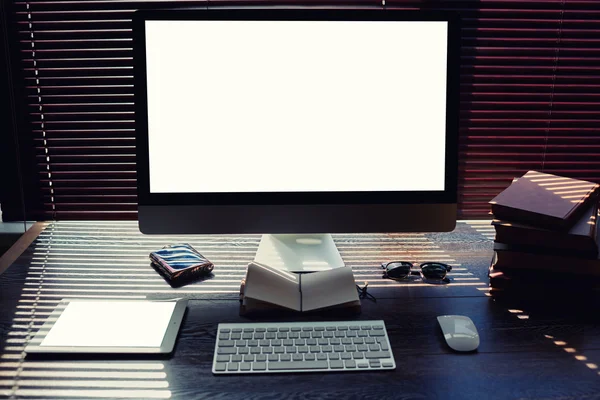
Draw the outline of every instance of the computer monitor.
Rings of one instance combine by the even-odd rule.
[[[456,223],[458,130],[459,28],[453,15],[385,10],[265,9],[139,10],[134,17],[134,63],[138,176],[139,226],[143,233],[180,234],[231,234],[235,233],[292,234],[429,231],[450,231]],[[330,236],[283,236],[264,236],[256,259],[275,252],[278,258],[292,246],[332,247]],[[317,264],[329,268],[341,261],[340,254],[325,256],[325,261],[306,262],[302,255],[291,269],[318,269]]]

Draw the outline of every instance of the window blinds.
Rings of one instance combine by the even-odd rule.
[[[460,108],[459,206],[461,218],[487,217],[489,209],[488,201],[510,183],[512,178],[532,169],[600,182],[600,3],[595,0],[411,0],[296,2],[252,1],[189,1],[177,3],[188,6],[211,7],[250,5],[315,5],[324,7],[443,10],[459,11],[463,19],[463,37]],[[37,219],[136,219],[136,191],[131,16],[135,9],[165,7],[176,3],[139,0],[46,0],[42,1],[15,1],[12,8],[17,27],[27,119],[23,133],[30,132],[36,148],[32,158],[41,192]]]

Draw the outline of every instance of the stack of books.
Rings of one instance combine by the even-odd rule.
[[[490,202],[493,219],[492,223],[495,228],[494,254],[489,270],[490,285],[492,292],[523,291],[532,291],[540,289],[561,289],[566,288],[578,290],[589,288],[600,289],[600,236],[598,220],[598,196],[600,192],[600,185],[590,182],[533,171],[529,171],[521,177],[513,180],[512,184]]]

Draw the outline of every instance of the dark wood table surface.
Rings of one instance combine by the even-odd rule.
[[[211,368],[217,323],[253,321],[239,316],[238,290],[247,263],[252,260],[260,238],[256,235],[220,236],[143,236],[134,222],[52,222],[0,278],[0,398],[98,398],[247,399],[262,398],[485,399],[581,399],[600,398],[600,317],[595,299],[566,296],[562,293],[541,295],[531,300],[500,300],[490,297],[486,273],[492,254],[493,230],[488,221],[461,221],[452,233],[434,233],[333,235],[344,261],[353,268],[358,283],[366,281],[378,301],[362,300],[362,315],[352,318],[357,320],[384,319],[397,365],[396,371],[293,374],[212,376]],[[174,353],[169,357],[117,358],[31,359],[22,349],[62,298],[166,299],[182,296],[190,300]],[[174,290],[149,266],[148,253],[166,244],[187,241],[215,263],[214,278]],[[453,265],[452,282],[446,285],[429,285],[417,279],[400,283],[382,279],[379,263],[397,259],[413,261],[444,261]],[[469,354],[454,353],[446,346],[435,318],[441,314],[458,314],[470,316],[479,330],[481,342],[478,352]],[[272,316],[268,320],[319,320],[336,319],[335,315]]]

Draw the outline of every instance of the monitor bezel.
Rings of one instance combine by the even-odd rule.
[[[316,9],[310,8],[268,9],[179,9],[139,10],[134,13],[133,26],[134,73],[136,130],[138,205],[143,206],[205,205],[209,206],[232,205],[325,205],[344,204],[348,205],[371,204],[453,204],[457,202],[458,164],[460,27],[458,15],[454,13],[373,9]],[[448,23],[447,57],[445,187],[444,191],[380,191],[358,192],[290,192],[220,193],[151,193],[150,186],[146,74],[145,22],[154,20],[279,20],[302,21],[444,21]],[[383,152],[382,159],[400,157],[399,153],[391,151],[387,155]],[[224,162],[237,162],[241,164],[247,160],[224,160]]]

